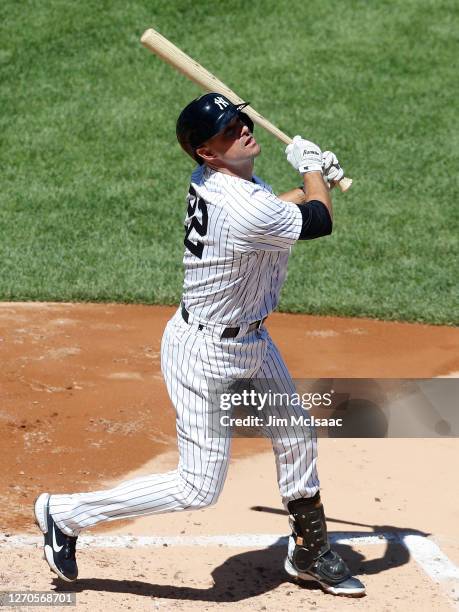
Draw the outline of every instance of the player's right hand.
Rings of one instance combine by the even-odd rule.
[[[322,166],[324,178],[327,182],[333,186],[333,184],[341,180],[344,176],[344,171],[340,165],[338,160],[336,156],[333,152],[329,151],[325,151],[322,155]]]
[[[322,172],[322,153],[320,148],[312,142],[302,138],[302,137],[298,135],[293,138],[293,142],[286,147],[285,151],[287,159],[292,166],[296,170],[301,174],[317,171]]]

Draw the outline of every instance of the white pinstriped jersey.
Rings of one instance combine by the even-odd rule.
[[[165,473],[148,475],[121,483],[112,489],[72,494],[52,495],[49,502],[50,511],[59,528],[74,538],[83,530],[100,522],[174,511],[197,509],[215,503],[223,487],[229,462],[230,437],[208,437],[207,424],[209,415],[220,407],[209,399],[209,381],[256,378],[276,381],[276,389],[291,394],[296,390],[285,363],[265,327],[222,342],[219,334],[201,334],[196,327],[185,322],[179,308],[167,325],[161,345],[161,364],[168,390],[176,411],[179,463],[176,469]],[[250,182],[201,167],[193,173],[186,222],[184,303],[195,319],[233,327],[261,319],[276,307],[292,244],[299,238],[302,226],[302,213],[296,205],[279,200],[265,183],[257,178]],[[266,429],[275,453],[279,488],[285,508],[290,500],[314,496],[319,489],[316,437],[312,426],[303,436],[292,436],[284,425],[274,425]],[[299,405],[291,405],[291,410],[298,418],[304,411]]]
[[[232,326],[253,322],[266,316],[277,306],[280,290],[285,279],[287,265],[291,247],[298,239],[302,228],[302,217],[300,209],[294,204],[282,201],[273,194],[271,187],[254,175],[252,182],[213,170],[204,165],[195,169],[192,175],[185,226],[186,233],[185,237],[183,302],[195,321],[209,322]]]

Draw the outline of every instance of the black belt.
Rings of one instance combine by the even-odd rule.
[[[239,327],[228,327],[223,330],[220,338],[233,338],[237,336],[241,328]],[[259,329],[267,317],[265,317],[262,319],[257,321],[250,324],[247,329],[247,333],[256,329]],[[181,313],[182,317],[186,323],[188,323],[190,314],[189,313],[183,304],[181,306]],[[198,330],[202,330],[206,327],[204,324],[198,324]]]

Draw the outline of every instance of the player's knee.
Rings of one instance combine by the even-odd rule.
[[[186,500],[188,509],[200,509],[214,505],[217,501],[219,497],[220,493],[219,489],[210,491],[200,490],[196,488],[188,494]]]
[[[200,509],[214,505],[217,501],[220,495],[222,488],[222,483],[216,482],[206,483],[192,483],[194,484],[187,483],[183,488],[183,504],[186,509]]]

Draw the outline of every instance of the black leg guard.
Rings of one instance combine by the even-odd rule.
[[[329,584],[337,584],[351,576],[350,571],[339,555],[331,550],[328,539],[325,516],[319,492],[312,498],[305,498],[289,502],[288,506],[295,545],[293,551],[289,551],[289,558],[294,567],[301,573],[307,573]]]

